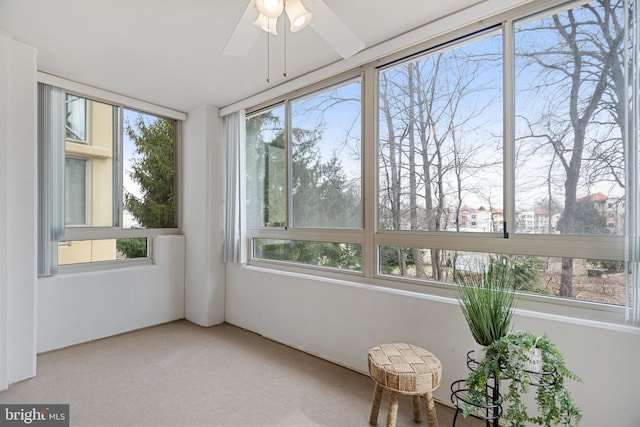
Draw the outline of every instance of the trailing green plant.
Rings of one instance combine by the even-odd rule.
[[[475,341],[482,346],[489,346],[492,342],[505,336],[509,331],[515,305],[514,284],[515,277],[512,269],[500,259],[492,259],[485,271],[457,272],[455,278],[460,285],[458,289],[458,296],[463,314]]]
[[[477,405],[488,404],[488,399],[486,386],[492,381],[510,380],[506,392],[501,395],[500,403],[505,409],[502,419],[510,426],[523,427],[528,423],[548,426],[560,424],[566,426],[577,425],[581,418],[581,410],[575,403],[566,387],[566,380],[582,381],[579,377],[567,368],[563,355],[546,334],[539,338],[527,330],[507,335],[495,341],[488,346],[485,358],[470,373],[465,382],[468,389],[468,400],[473,405],[461,404],[465,416],[475,412]],[[533,348],[541,349],[542,363],[541,372],[533,372],[525,369],[525,362],[531,362]],[[522,398],[530,389],[532,385],[536,385],[535,396],[538,412],[534,415],[530,414]]]

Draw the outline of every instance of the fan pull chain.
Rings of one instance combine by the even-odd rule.
[[[284,67],[283,76],[287,78],[287,22],[287,17],[285,13],[284,26]]]
[[[271,82],[270,75],[270,41],[271,33],[267,31],[267,75],[266,82],[269,83]],[[269,18],[268,25],[270,25],[270,20],[273,18]]]

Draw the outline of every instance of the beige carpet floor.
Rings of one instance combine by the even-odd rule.
[[[42,354],[38,358],[38,373],[36,377],[13,385],[7,391],[0,393],[0,403],[37,404],[70,404],[70,426],[336,426],[367,426],[373,391],[373,381],[367,376],[264,338],[258,335],[228,324],[203,328],[186,321],[177,321]],[[417,425],[412,421],[411,400],[403,398],[400,402],[397,427]],[[454,410],[438,403],[437,408],[440,426],[451,426]],[[459,417],[457,427],[485,425],[477,419]],[[378,425],[384,426],[386,421],[387,392],[383,399]]]

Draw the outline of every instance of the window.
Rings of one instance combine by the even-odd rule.
[[[362,90],[360,78],[320,90],[248,116],[246,151],[247,225],[253,228],[253,258],[271,260],[355,271],[361,271],[361,232],[362,222],[361,97]],[[275,228],[282,230],[278,239],[267,230]],[[349,240],[339,229],[354,230]],[[306,233],[305,238],[299,238],[300,233]]]
[[[379,224],[380,230],[504,232],[503,238],[478,241],[478,235],[466,235],[454,245],[438,236],[392,234],[394,241],[413,244],[379,247],[379,273],[419,280],[447,281],[458,257],[469,247],[483,247],[487,252],[476,252],[474,257],[488,257],[492,254],[519,253],[513,260],[515,268],[525,268],[532,259],[543,259],[538,274],[529,277],[529,286],[520,286],[519,291],[617,305],[625,304],[625,270],[606,268],[607,274],[591,278],[587,272],[624,260],[622,240],[610,237],[622,235],[623,210],[617,227],[607,219],[606,207],[624,198],[623,140],[625,117],[624,75],[628,75],[629,63],[625,63],[624,9],[621,4],[595,3],[514,21],[513,39],[515,111],[503,118],[514,126],[514,139],[502,135],[502,99],[503,61],[501,35],[489,33],[461,40],[417,58],[406,60],[380,72],[379,167]],[[503,186],[516,189],[503,200]],[[547,240],[533,239],[533,234],[550,236]],[[504,215],[512,205],[513,214]]]
[[[610,206],[625,196],[624,143],[623,136],[626,124],[624,113],[627,88],[624,80],[629,74],[631,61],[625,56],[628,48],[625,44],[624,31],[625,10],[622,2],[594,2],[588,5],[561,11],[557,13],[516,22],[515,31],[515,132],[516,144],[515,167],[516,211],[543,209],[553,214],[555,220],[540,232],[550,234],[611,234],[605,223],[605,206]],[[539,232],[517,225],[516,232]],[[622,228],[616,232],[621,235]]]
[[[250,116],[247,120],[247,148],[246,153],[247,185],[247,223],[251,226],[317,228],[361,228],[361,159],[360,134],[361,84],[357,81],[340,85],[291,101],[287,106],[291,112],[291,123],[287,126],[285,120],[285,105],[279,106]]]
[[[246,138],[246,153],[247,223],[250,226],[281,227],[285,226],[286,210],[286,175],[285,134],[284,107],[280,106],[250,117],[247,121]]]
[[[361,228],[361,121],[361,86],[359,81],[337,86],[291,102],[291,124],[289,133],[291,168],[290,176],[291,198],[291,226],[296,227],[321,228]]]
[[[122,197],[123,209],[123,228],[173,228],[177,226],[175,196],[175,155],[176,121],[155,115],[124,108],[123,112],[124,118],[124,128],[122,161],[124,165],[122,177],[123,183]]]
[[[77,264],[148,257],[150,237],[154,234],[171,233],[176,226],[175,185],[175,148],[177,121],[156,115],[66,92],[64,213],[66,229],[64,242],[58,246],[58,265]]]
[[[362,265],[362,252],[361,245],[355,244],[343,244],[323,242],[285,240],[277,239],[255,239],[254,244],[254,258],[269,260],[284,261],[312,266],[317,266],[355,271],[361,271]]]
[[[503,154],[502,143],[502,39],[501,34],[494,32],[440,49],[380,71],[379,77],[378,204],[378,225],[382,230],[465,231],[489,233],[502,231],[502,162]]]
[[[247,206],[252,262],[268,263],[278,269],[285,263],[303,264],[318,275],[330,268],[396,286],[448,288],[456,271],[469,262],[487,262],[492,258],[506,259],[527,279],[518,284],[518,291],[543,304],[571,305],[591,312],[594,307],[619,314],[632,295],[627,292],[625,281],[631,280],[625,268],[626,187],[625,150],[637,150],[637,140],[624,141],[629,132],[631,68],[638,61],[629,39],[630,3],[594,1],[563,4],[556,9],[529,4],[500,21],[488,22],[485,29],[458,30],[450,40],[440,37],[421,48],[364,66],[364,87],[365,99],[358,98],[355,82],[277,100],[270,108],[257,111],[247,119]],[[360,123],[360,110],[378,118]]]

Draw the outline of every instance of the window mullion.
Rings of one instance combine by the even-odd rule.
[[[121,107],[115,107],[113,113],[113,131],[115,136],[114,141],[114,154],[113,158],[115,163],[114,167],[113,186],[116,190],[114,195],[113,212],[113,226],[123,227],[123,197],[124,191],[123,178],[124,168],[122,156],[123,150],[123,133],[124,129],[123,122],[123,112]]]
[[[503,205],[504,213],[503,217],[506,224],[504,231],[506,237],[510,235],[513,236],[515,221],[515,159],[514,155],[515,135],[514,126],[515,115],[514,104],[515,96],[514,92],[515,88],[514,81],[514,43],[513,24],[510,19],[503,24],[503,126],[503,154],[504,158],[503,179]]]
[[[362,183],[362,201],[364,238],[362,268],[365,277],[375,277],[378,269],[378,260],[374,237],[377,227],[377,194],[378,190],[377,169],[377,116],[376,112],[378,107],[377,96],[377,81],[378,71],[372,67],[368,67],[365,71],[363,78],[362,123],[362,170],[363,176]]]
[[[286,153],[285,170],[285,190],[286,194],[285,201],[285,229],[294,225],[291,223],[292,213],[292,196],[293,198],[292,189],[292,144],[290,144],[292,131],[291,126],[292,121],[291,118],[291,103],[286,99],[284,103],[285,117],[284,148]]]

